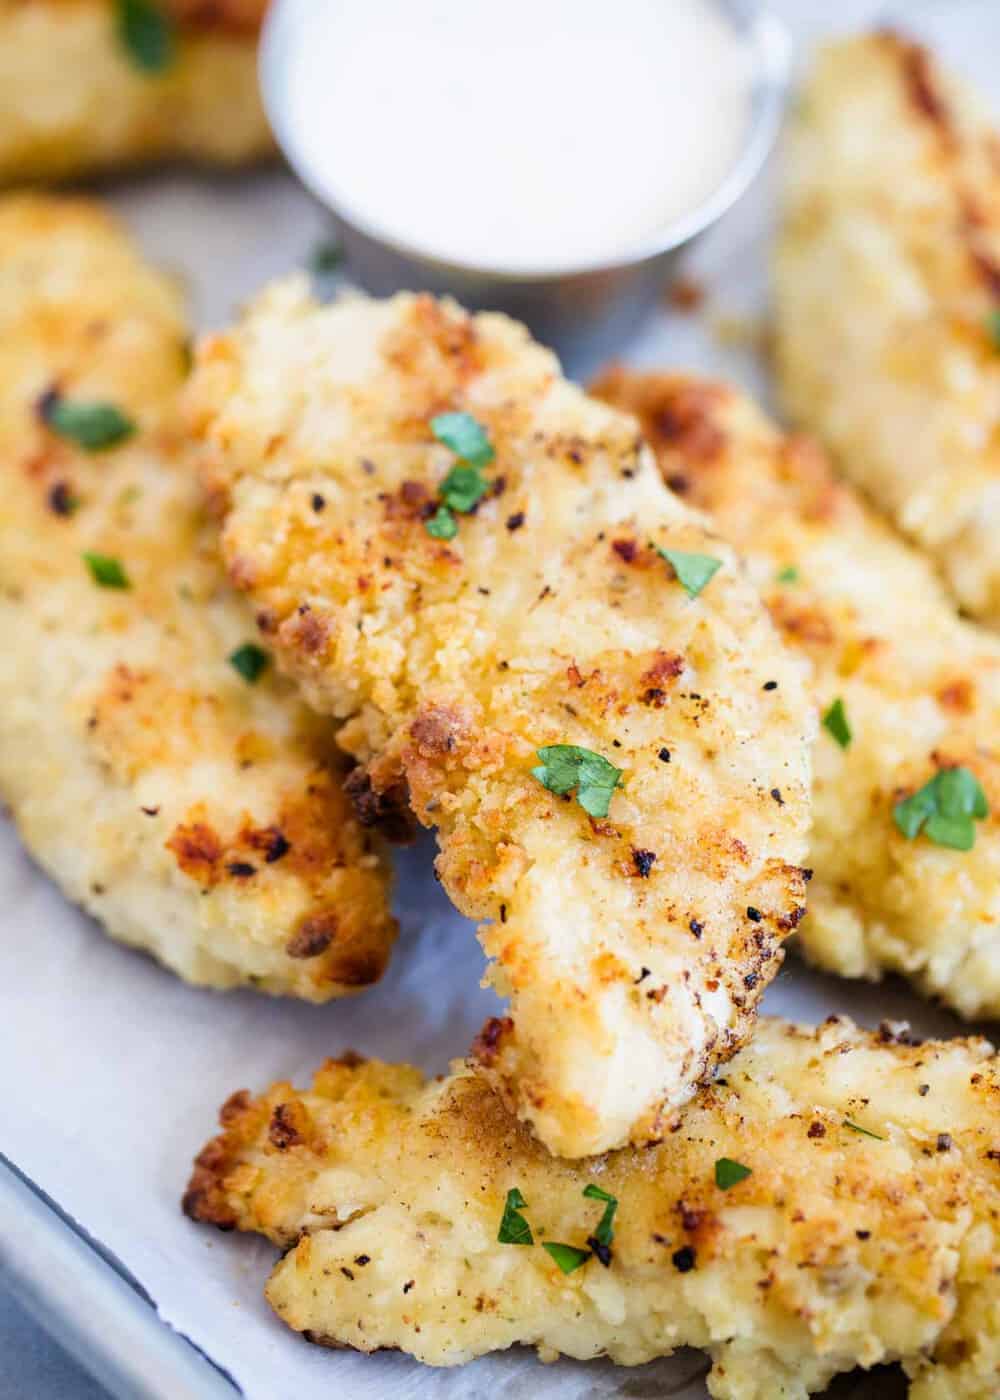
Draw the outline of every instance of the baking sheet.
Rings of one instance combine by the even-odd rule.
[[[704,1359],[694,1352],[632,1371],[567,1361],[543,1368],[529,1351],[516,1351],[451,1372],[432,1372],[399,1355],[360,1356],[308,1347],[273,1319],[261,1291],[276,1252],[263,1241],[218,1234],[184,1220],[177,1207],[193,1154],[214,1130],[216,1106],[237,1087],[261,1088],[280,1076],[303,1082],[321,1059],[349,1047],[381,1057],[408,1059],[436,1073],[463,1050],[497,1002],[478,986],[483,961],[470,924],[454,913],[429,873],[433,850],[430,840],[399,857],[397,902],[403,931],[395,959],[382,986],[352,1001],[321,1008],[186,988],[142,956],[113,945],[39,874],[7,825],[0,827],[0,967],[5,1015],[0,1019],[0,1149],[125,1264],[155,1301],[161,1318],[194,1340],[254,1400],[339,1394],[368,1400],[459,1400],[488,1392],[505,1400],[521,1397],[704,1397]],[[285,172],[273,171],[219,181],[189,176],[149,176],[107,192],[153,257],[185,278],[198,325],[220,324],[267,278],[302,263],[327,226],[323,213]],[[710,290],[709,304],[696,318],[662,311],[637,338],[627,357],[638,364],[679,364],[731,375],[765,396],[768,384],[748,348],[719,343],[717,320],[756,316],[764,302],[767,241],[773,210],[766,179],[698,250],[690,269]],[[864,1024],[905,1016],[924,1034],[956,1034],[959,1022],[913,998],[900,983],[856,987],[810,973],[793,960],[766,996],[766,1010],[813,1021],[833,1011],[848,1011]],[[970,14],[983,8],[954,0],[940,27],[954,62],[991,50]],[[828,7],[813,0],[785,0],[781,9],[801,38],[816,34]],[[846,0],[836,15],[842,27],[871,20],[882,8],[863,0]],[[839,1394],[886,1396],[885,1378],[847,1381]]]

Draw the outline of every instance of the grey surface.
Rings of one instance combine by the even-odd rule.
[[[78,1366],[76,1362],[38,1326],[10,1292],[5,1279],[0,1275],[0,1397],[4,1400],[76,1400],[110,1400],[108,1393]]]

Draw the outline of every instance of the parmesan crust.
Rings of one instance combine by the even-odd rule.
[[[799,944],[811,960],[842,975],[872,977],[896,970],[967,1017],[1000,1014],[1000,644],[991,632],[960,619],[928,560],[900,539],[850,487],[837,480],[816,443],[779,432],[743,393],[727,385],[683,374],[637,373],[615,369],[604,374],[592,391],[637,416],[666,480],[687,500],[709,513],[718,529],[742,555],[786,642],[807,664],[818,715],[841,699],[852,735],[846,750],[823,730],[815,748],[809,913],[799,929]],[[925,837],[906,841],[893,822],[893,806],[949,764],[970,767],[987,791],[992,817],[976,825],[975,849],[962,853],[934,845]]]
[[[764,1018],[754,1039],[686,1109],[680,1128],[658,1145],[576,1162],[554,1160],[504,1109],[481,1079],[459,1066],[444,1080],[427,1082],[416,1069],[351,1059],[327,1062],[306,1092],[280,1082],[258,1099],[239,1092],[222,1109],[223,1132],[201,1152],[183,1204],[194,1219],[263,1234],[287,1252],[272,1272],[266,1295],[281,1319],[313,1341],[365,1351],[397,1347],[428,1364],[448,1366],[521,1343],[583,1359],[602,1355],[636,1366],[687,1344],[706,1349],[713,1363],[707,1386],[717,1400],[804,1400],[841,1372],[899,1359],[910,1377],[910,1400],[991,1400],[1000,1390],[1000,1080],[991,1047],[981,1039],[911,1045],[898,1025],[871,1035],[835,1017],[816,1030]],[[549,1240],[588,1249],[604,1205],[582,1194],[591,1182],[619,1200],[607,1265],[595,1255],[566,1276],[540,1245]],[[519,1190],[535,1241],[531,1247],[497,1241],[508,1191]],[[716,1164],[725,1157],[751,1173],[725,1190],[716,1185]]]
[[[256,61],[257,31],[267,0],[169,0],[161,6],[175,22],[175,58],[163,71],[145,71],[129,53],[118,32],[115,0],[0,0],[0,183],[72,177],[144,162],[178,159],[233,165],[270,154],[272,140],[258,94]]]
[[[784,401],[793,418],[828,441],[844,471],[934,560],[963,609],[993,625],[1000,620],[1000,350],[994,318],[1000,296],[1000,141],[974,98],[941,70],[925,50],[889,33],[839,43],[823,51],[801,97],[789,144],[784,217],[776,261],[778,371]]]
[[[668,1114],[748,1036],[758,998],[780,963],[780,943],[802,915],[812,721],[796,663],[786,655],[732,552],[665,490],[633,424],[564,381],[554,358],[512,321],[409,295],[318,308],[297,279],[267,291],[237,329],[202,345],[188,400],[208,482],[223,518],[223,551],[233,580],[253,598],[271,643],[312,704],[340,720],[340,742],[367,767],[355,791],[372,817],[408,797],[420,821],[439,830],[441,883],[461,910],[478,921],[494,987],[510,1000],[510,1018],[490,1024],[477,1046],[480,1065],[552,1150],[573,1157],[658,1134]],[[426,529],[455,454],[433,437],[430,420],[447,409],[472,414],[495,446],[487,494],[446,541]],[[592,818],[570,794],[555,796],[533,774],[542,746],[579,744],[624,772],[606,818]],[[723,565],[697,598],[689,598],[656,546],[717,557]]]
[[[0,789],[30,850],[48,872],[116,938],[145,949],[188,980],[221,987],[245,984],[319,1001],[355,990],[379,978],[396,932],[387,904],[387,873],[345,797],[330,725],[312,717],[271,665],[252,686],[227,659],[257,634],[252,615],[227,583],[178,419],[178,397],[187,369],[186,328],[173,287],[144,266],[116,224],[88,203],[11,196],[0,205]],[[53,403],[108,403],[137,427],[132,437],[103,451],[86,452],[46,422]],[[85,565],[86,550],[116,561],[132,585],[126,590],[99,587]]]

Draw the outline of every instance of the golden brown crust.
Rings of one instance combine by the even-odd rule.
[[[257,33],[266,8],[265,0],[163,0],[164,10],[176,23],[172,56],[165,68],[151,71],[141,66],[122,41],[114,0],[0,0],[0,183],[69,178],[143,162],[177,159],[232,165],[266,157],[274,148],[259,96],[256,69]]]
[[[221,1133],[199,1156],[184,1207],[194,1219],[264,1234],[287,1252],[272,1272],[267,1295],[283,1320],[311,1339],[368,1352],[395,1346],[433,1365],[452,1365],[521,1342],[583,1358],[606,1354],[622,1364],[638,1364],[687,1344],[704,1347],[713,1360],[708,1386],[717,1400],[802,1400],[851,1367],[901,1359],[911,1378],[911,1400],[988,1400],[1000,1383],[1000,1082],[991,1048],[980,1040],[916,1043],[896,1024],[871,1035],[833,1017],[816,1030],[763,1019],[756,1039],[686,1108],[680,1128],[658,1145],[572,1163],[552,1158],[476,1076],[459,1067],[443,1082],[427,1082],[414,1070],[372,1062],[327,1062],[307,1092],[279,1083],[257,1100],[241,1093],[224,1106]],[[603,1205],[582,1196],[591,1181],[619,1200],[609,1252],[565,1276],[540,1245],[548,1239],[590,1250]],[[497,1238],[507,1192],[520,1190],[534,1246],[503,1245]],[[715,1176],[720,1158],[750,1170],[737,1184],[721,1189]]]
[[[368,821],[396,812],[403,799],[440,840],[437,870],[447,894],[481,929],[495,987],[511,1000],[511,1023],[490,1057],[489,1074],[553,1149],[572,1155],[656,1133],[697,1082],[741,1043],[802,905],[808,724],[796,666],[789,664],[732,555],[663,490],[632,423],[582,395],[514,322],[411,296],[318,308],[294,282],[271,290],[235,331],[202,345],[189,399],[211,495],[224,508],[223,547],[231,577],[268,619],[268,637],[312,704],[341,720],[340,741],[363,765],[350,784]],[[426,529],[454,455],[434,438],[429,421],[445,409],[468,412],[487,426],[495,450],[485,495],[446,540]],[[604,816],[546,789],[535,774],[539,748],[566,743],[597,752],[625,774]],[[723,566],[699,596],[689,599],[657,546],[718,557]]]
[[[1000,618],[1000,573],[996,555],[1000,369],[993,318],[1000,295],[1000,140],[979,103],[922,48],[897,35],[884,32],[837,43],[822,50],[804,89],[788,143],[785,213],[776,257],[777,357],[782,396],[794,420],[825,438],[845,472],[936,562],[962,608],[994,625]]]
[[[798,435],[782,435],[737,389],[685,375],[612,369],[603,374],[593,391],[637,417],[665,477],[684,498],[709,513],[724,537],[743,554],[776,623],[791,647],[807,661],[819,714],[841,697],[854,735],[847,752],[822,732],[816,747],[809,914],[799,932],[805,953],[826,967],[855,977],[897,969],[968,1016],[1000,1013],[1000,918],[997,873],[1000,868],[1000,752],[1000,645],[991,634],[959,620],[926,562],[886,528],[851,488],[837,480],[819,447]],[[904,839],[892,823],[892,804],[918,787],[938,768],[960,763],[974,770],[987,791],[994,816],[978,826],[974,851],[960,853]]]
[[[10,197],[0,204],[0,469],[0,616],[5,634],[0,676],[0,786],[29,847],[69,894],[125,941],[147,948],[187,978],[222,986],[243,982],[320,1001],[378,979],[396,930],[387,906],[386,876],[368,833],[355,821],[342,786],[343,764],[327,725],[313,717],[269,667],[251,686],[228,659],[256,636],[253,617],[226,583],[175,414],[185,371],[185,327],[169,284],[142,264],[118,227],[91,205],[64,201]],[[87,453],[45,421],[55,388],[61,401],[107,402],[136,423],[134,436],[106,451]],[[85,550],[116,558],[132,584],[128,590],[100,589],[86,571]]]

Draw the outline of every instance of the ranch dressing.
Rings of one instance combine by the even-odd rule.
[[[316,192],[369,232],[446,261],[514,272],[559,270],[628,255],[704,202],[724,180],[741,150],[749,124],[752,63],[746,46],[716,0],[310,0],[286,41],[282,130],[290,158]]]

